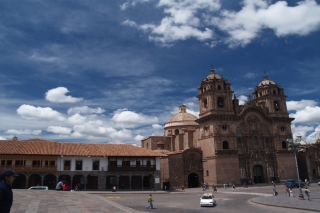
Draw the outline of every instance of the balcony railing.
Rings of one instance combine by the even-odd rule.
[[[57,172],[57,167],[54,165],[50,166],[30,165],[0,165],[0,170],[9,169],[11,169],[15,171],[15,173],[32,172]]]
[[[108,169],[110,171],[154,171],[156,170],[156,166],[154,165],[136,166],[120,166],[122,165],[114,166],[110,166],[109,164]]]

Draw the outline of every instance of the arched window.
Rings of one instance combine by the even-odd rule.
[[[265,143],[268,144],[269,142],[268,138],[265,138]]]
[[[287,149],[287,145],[286,141],[282,141],[282,149]]]
[[[218,90],[221,90],[221,86],[219,84],[218,86]]]
[[[276,91],[274,89],[273,92],[274,96],[276,93]]]
[[[278,111],[280,110],[280,106],[278,101],[274,101],[274,108],[277,112]]]
[[[224,100],[222,98],[218,98],[217,101],[218,106],[219,108],[223,108],[224,106]]]
[[[206,176],[209,176],[209,172],[210,171],[206,170]]]
[[[258,138],[255,136],[253,136],[253,143],[254,147],[258,147]]]
[[[175,131],[175,135],[178,135],[179,134],[179,130],[177,128]]]
[[[223,141],[223,149],[229,149],[228,142],[227,141]]]
[[[206,109],[208,107],[208,103],[206,98],[204,98],[203,101],[203,105]]]

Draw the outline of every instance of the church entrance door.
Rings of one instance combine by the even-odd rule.
[[[254,183],[264,183],[263,171],[263,167],[260,165],[256,165],[253,167],[253,171]]]
[[[196,173],[192,173],[188,175],[188,188],[199,187],[199,177]]]

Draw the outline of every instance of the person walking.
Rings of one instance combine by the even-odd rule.
[[[148,198],[148,203],[147,210],[149,208],[154,209],[153,206],[153,202],[154,202],[152,198],[152,197],[151,193]]]
[[[276,196],[278,195],[276,194],[278,194],[276,190],[276,186],[274,184],[273,189],[273,195]]]
[[[310,190],[306,187],[305,190],[305,194],[307,195],[309,202],[310,200]]]
[[[13,170],[9,169],[7,169],[3,171],[0,176],[1,180],[0,185],[0,213],[10,213],[11,208],[13,201],[12,183],[14,182],[15,178],[19,176],[20,175],[15,174]]]
[[[226,190],[226,183],[224,183],[223,186],[224,186],[224,190]]]
[[[232,190],[234,193],[235,189],[235,184],[233,184],[232,186]]]

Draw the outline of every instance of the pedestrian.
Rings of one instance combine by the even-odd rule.
[[[56,190],[63,190],[63,187],[64,181],[59,181],[56,186]]]
[[[278,195],[276,194],[278,194],[276,190],[276,186],[274,184],[273,189],[273,195],[276,196]]]
[[[226,184],[225,183],[223,184],[225,191],[226,189]]]
[[[152,197],[151,193],[148,198],[148,203],[147,210],[149,208],[154,209],[153,206],[153,202],[154,202],[152,198]]]
[[[14,182],[15,178],[19,176],[20,175],[15,174],[13,170],[9,169],[7,169],[3,171],[0,176],[1,180],[0,185],[0,213],[8,213],[10,212],[13,201],[12,183]]]
[[[305,190],[305,194],[307,195],[309,202],[310,200],[310,190],[306,187]]]
[[[234,193],[235,189],[235,184],[233,184],[232,186],[232,190]]]
[[[291,186],[289,189],[289,193],[292,198],[293,196],[293,194]]]

